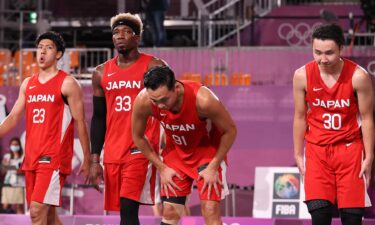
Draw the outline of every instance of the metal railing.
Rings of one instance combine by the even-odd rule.
[[[233,0],[229,1],[223,0],[212,0],[203,5],[203,6],[198,12],[198,17],[199,21],[198,26],[198,46],[203,46],[212,47],[221,45],[225,40],[232,36],[236,35],[237,45],[240,46],[240,31],[253,22],[253,15],[256,14],[261,16],[265,15],[275,7],[280,6],[281,1],[267,0],[256,0],[251,5],[247,5],[241,0]]]
[[[78,79],[82,79],[91,78],[91,74],[95,67],[108,60],[112,57],[112,51],[108,48],[67,48],[63,56],[58,63],[58,68],[72,74]],[[32,64],[36,64],[36,48],[23,48],[22,50],[16,51],[20,53],[15,55],[14,59],[11,56],[11,52],[8,50],[4,50],[0,51],[0,57],[2,53],[6,56],[0,59],[0,74],[3,85],[20,85],[23,79],[28,76],[33,75],[27,70]]]

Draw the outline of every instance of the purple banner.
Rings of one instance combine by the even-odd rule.
[[[350,27],[350,21],[349,16],[351,13],[353,17],[359,17],[363,16],[363,12],[359,4],[334,4],[336,5],[323,4],[309,5],[289,6],[285,6],[273,9],[271,12],[255,21],[254,31],[250,25],[243,30],[240,35],[241,45],[246,46],[250,45],[257,46],[309,46],[311,42],[311,35],[316,26],[325,22],[325,21],[322,15],[326,15],[330,16],[331,22],[336,22],[342,26],[346,33]],[[233,38],[226,43],[228,45],[237,45],[237,38]],[[353,21],[353,25],[360,22],[361,18],[355,18]],[[361,28],[361,32],[366,32],[365,22]],[[332,21],[336,15],[338,21]],[[250,42],[253,36],[254,38],[253,43]]]

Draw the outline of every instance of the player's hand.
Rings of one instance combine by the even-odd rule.
[[[80,175],[82,172],[84,176],[84,183],[87,184],[88,184],[89,178],[90,165],[91,161],[90,161],[89,157],[84,157],[83,163],[81,165],[77,173],[77,175]]]
[[[102,191],[99,186],[99,183],[100,185],[101,181],[104,181],[103,173],[103,169],[101,165],[102,164],[95,162],[97,163],[92,163],[90,167],[89,174],[89,179],[91,184],[94,185],[94,188],[101,193],[102,193]]]
[[[161,188],[166,195],[167,198],[169,198],[169,191],[171,192],[177,197],[176,189],[180,191],[181,191],[181,188],[176,185],[173,181],[173,177],[177,177],[181,180],[182,180],[181,176],[174,170],[171,168],[167,166],[160,170],[160,182]]]
[[[202,179],[203,179],[204,183],[204,184],[201,190],[201,194],[203,194],[207,187],[208,191],[208,200],[210,200],[210,197],[212,189],[213,187],[217,196],[220,196],[219,188],[221,188],[222,183],[220,179],[219,178],[219,174],[217,169],[213,168],[211,168],[208,164],[207,168],[206,168],[200,172],[198,177],[198,181]]]
[[[295,156],[295,160],[301,176],[302,182],[304,182],[305,171],[304,158],[303,156]]]
[[[366,183],[366,188],[368,188],[370,183],[371,175],[372,163],[373,161],[374,160],[365,158],[362,163],[361,168],[360,175],[359,173],[359,178],[362,178],[364,174],[365,175]]]

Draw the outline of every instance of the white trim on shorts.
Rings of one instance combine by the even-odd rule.
[[[229,190],[227,182],[226,175],[227,166],[225,161],[222,161],[220,165],[220,166],[222,170],[221,169],[222,184],[221,199],[223,200],[228,194],[229,196]]]
[[[53,170],[53,171],[49,185],[43,200],[43,203],[46,204],[52,205],[59,206],[60,202],[61,192],[60,194],[61,189],[60,182],[60,171],[58,170]]]
[[[154,204],[153,199],[151,195],[151,183],[153,168],[153,166],[151,162],[148,162],[147,171],[147,172],[144,184],[141,195],[139,201],[140,203],[145,204]]]

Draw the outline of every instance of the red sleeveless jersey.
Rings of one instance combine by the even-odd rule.
[[[166,137],[166,148],[163,152],[163,155],[167,154],[171,151],[177,151],[178,158],[186,164],[191,165],[200,164],[200,162],[206,162],[213,158],[216,153],[218,144],[217,140],[220,140],[220,137],[214,137],[210,136],[211,133],[220,134],[219,132],[216,132],[216,128],[212,128],[211,132],[208,131],[207,120],[201,120],[196,109],[196,97],[198,90],[202,85],[198,83],[190,81],[181,81],[184,87],[184,92],[183,103],[180,112],[175,114],[167,110],[163,110],[154,105],[153,106],[153,111],[154,117],[158,119],[162,127],[164,128]],[[179,164],[179,161],[174,162]]]
[[[74,138],[74,122],[69,107],[64,101],[61,91],[62,84],[67,74],[60,70],[55,76],[43,84],[39,82],[37,74],[31,77],[27,85],[25,93],[26,100],[26,134],[25,157],[22,170],[34,170],[41,167],[45,168],[60,169],[60,173],[69,174],[72,169],[73,142]]]
[[[131,129],[131,118],[134,100],[138,94],[143,88],[143,78],[145,73],[152,58],[152,56],[142,53],[137,61],[127,68],[123,69],[117,66],[117,56],[105,63],[103,76],[101,82],[102,89],[104,90],[107,110],[106,119],[106,131],[104,149],[104,163],[121,163],[125,161],[126,156],[132,148],[136,148],[132,138]],[[146,133],[146,135],[155,148],[159,144],[160,128],[159,122],[151,118],[148,122]],[[140,157],[144,157],[143,154],[136,154]]]
[[[305,134],[305,139],[309,142],[319,145],[324,145],[347,141],[348,142],[352,141],[361,137],[359,113],[357,98],[355,96],[352,84],[352,77],[357,65],[351,61],[343,58],[344,64],[341,73],[336,83],[333,87],[329,88],[326,86],[321,77],[318,65],[315,61],[305,64],[307,80],[307,86],[306,101],[308,105],[307,116],[307,122],[308,128]]]

